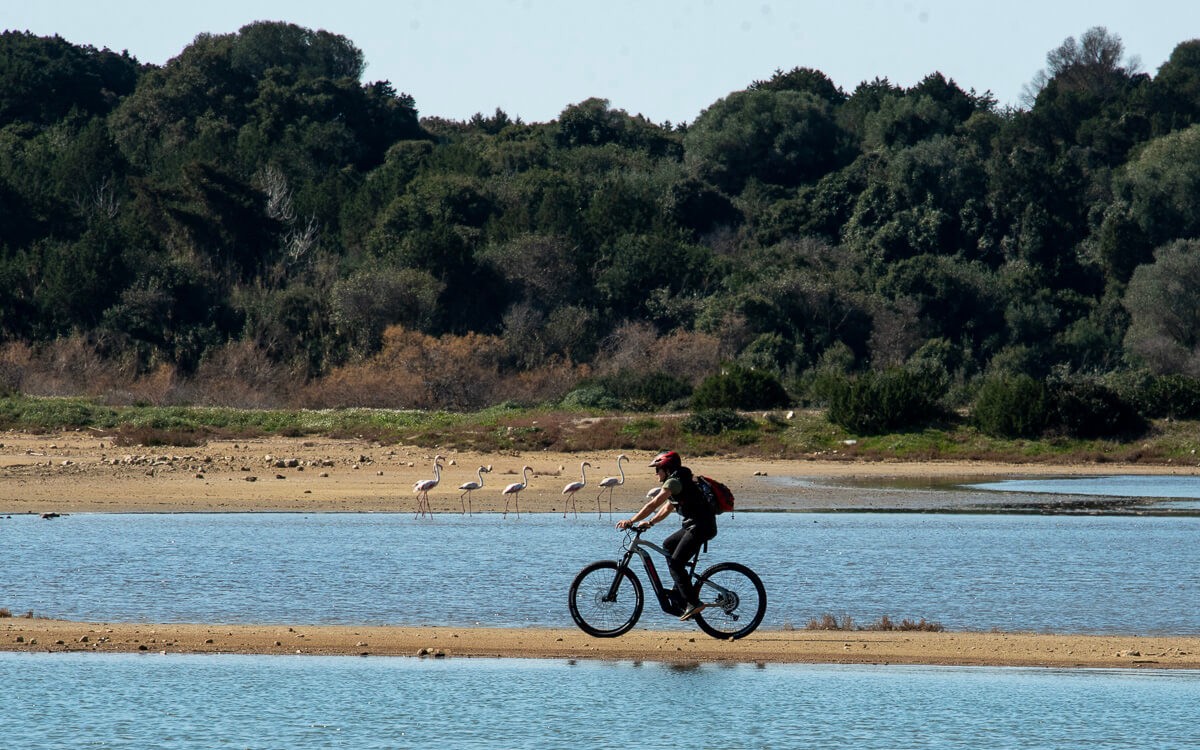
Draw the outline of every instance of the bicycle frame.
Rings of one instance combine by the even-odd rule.
[[[621,580],[620,571],[628,569],[635,553],[641,559],[661,609],[667,614],[679,614],[683,609],[671,600],[654,564],[649,549],[666,558],[670,558],[670,553],[662,546],[641,538],[643,530],[630,527],[634,539],[626,542],[625,553],[620,560],[618,572],[605,599],[611,601],[616,599],[618,586]],[[700,554],[699,550],[691,559],[687,566],[689,577],[695,582],[695,570]],[[724,593],[724,588],[710,582],[705,584]]]

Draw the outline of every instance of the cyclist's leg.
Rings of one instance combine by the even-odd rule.
[[[668,553],[667,559],[668,567],[673,582],[676,578],[672,569],[671,555],[684,531],[680,529],[663,540],[662,544],[664,548]],[[666,593],[670,601],[678,607],[680,611],[687,607],[687,603],[676,582]]]
[[[701,548],[705,540],[692,529],[681,529],[663,540],[663,547],[671,553],[668,559],[669,570],[678,590],[689,606],[698,606],[700,602],[696,591],[692,584],[691,579],[687,566],[691,559]]]

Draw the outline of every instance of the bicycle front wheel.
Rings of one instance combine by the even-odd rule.
[[[751,569],[738,563],[726,562],[711,567],[698,576],[696,584],[700,599],[709,606],[695,617],[695,623],[707,634],[718,639],[738,639],[750,634],[759,626],[765,614],[767,602],[765,589],[760,579]]]
[[[638,621],[644,605],[643,589],[637,577],[627,569],[620,569],[616,561],[599,561],[586,566],[572,582],[569,592],[569,608],[574,621],[584,632],[596,637],[616,637],[628,632]]]

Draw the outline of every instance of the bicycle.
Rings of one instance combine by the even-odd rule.
[[[596,637],[618,637],[633,628],[643,612],[644,596],[642,583],[630,567],[634,555],[640,557],[663,612],[678,616],[684,611],[685,602],[673,595],[677,592],[665,588],[653,563],[650,550],[669,559],[667,549],[640,537],[650,526],[642,524],[627,529],[623,543],[624,554],[620,560],[602,560],[587,565],[576,576],[569,589],[569,607],[573,620],[584,632]],[[759,626],[764,616],[767,603],[765,588],[756,573],[740,563],[720,562],[697,575],[695,571],[700,551],[689,561],[688,571],[706,608],[693,619],[703,632],[715,638],[732,640],[747,636]]]

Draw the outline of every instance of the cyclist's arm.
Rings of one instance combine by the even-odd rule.
[[[660,489],[631,519],[623,519],[617,523],[617,528],[624,529],[635,524],[648,517],[657,510],[658,512],[651,521],[652,524],[671,512],[671,507],[667,500],[669,493]],[[665,511],[660,507],[666,505]]]
[[[649,522],[651,526],[655,525],[670,515],[673,511],[673,505],[668,502],[663,502],[657,512],[650,518]]]

